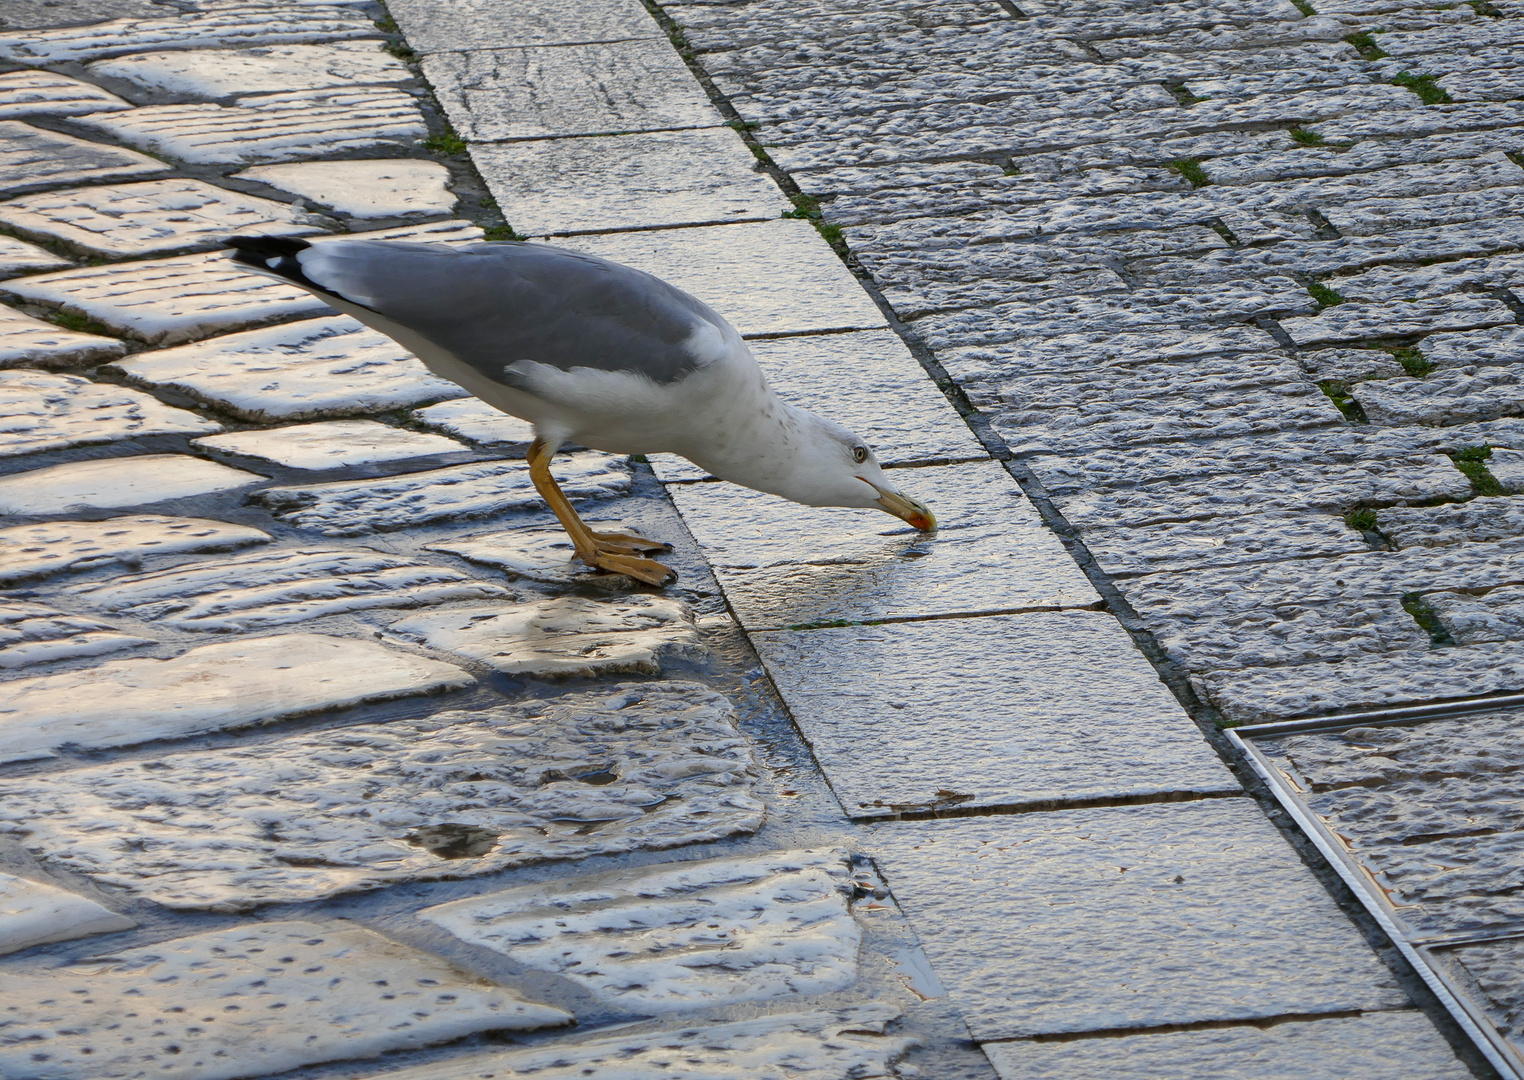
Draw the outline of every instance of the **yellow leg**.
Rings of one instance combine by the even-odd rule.
[[[527,457],[531,479],[536,489],[563,526],[572,541],[577,558],[592,567],[629,576],[646,583],[660,586],[677,579],[675,571],[653,560],[636,557],[632,552],[643,550],[662,550],[666,545],[658,546],[642,538],[621,534],[597,534],[588,528],[565,497],[550,471],[551,447],[542,439],[536,438],[529,448]]]

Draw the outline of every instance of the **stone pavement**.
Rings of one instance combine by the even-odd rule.
[[[1212,4],[750,0],[710,3],[228,0],[7,0],[0,51],[0,777],[0,1078],[327,1078],[1179,1078],[1438,1080],[1515,1075],[1524,1041],[1514,693],[1524,691],[1516,491],[1524,493],[1520,224],[1524,7],[1373,0]],[[680,460],[571,452],[557,471],[586,514],[673,541],[680,583],[663,594],[576,572],[521,463],[527,427],[484,408],[389,341],[288,286],[236,271],[218,246],[234,230],[435,240],[543,238],[649,269],[709,300],[738,326],[781,388],[865,434],[943,523],[929,538],[857,512],[801,508],[715,482]]]

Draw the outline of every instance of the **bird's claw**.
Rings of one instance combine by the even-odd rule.
[[[678,579],[677,572],[658,562],[613,550],[605,549],[601,543],[599,548],[589,553],[578,555],[584,562],[597,569],[628,576],[644,583],[656,586],[663,586]]]
[[[673,550],[671,544],[648,539],[637,534],[618,532],[598,532],[594,531],[590,534],[598,543],[600,547],[609,551],[628,554],[643,553],[669,552]]]

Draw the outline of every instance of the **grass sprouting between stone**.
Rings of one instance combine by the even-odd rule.
[[[1307,283],[1307,289],[1310,295],[1321,305],[1326,308],[1346,303],[1346,298],[1330,287],[1321,282],[1314,280]]]
[[[1196,188],[1207,186],[1212,182],[1201,165],[1199,159],[1179,159],[1169,163],[1168,168],[1182,176]]]
[[[1363,59],[1374,60],[1385,58],[1389,55],[1381,49],[1369,32],[1360,32],[1343,38],[1346,42],[1355,48]]]
[[[58,310],[51,315],[51,321],[64,328],[75,332],[93,334],[103,336],[108,336],[110,332],[104,325],[82,313],[68,310]]]
[[[1433,362],[1426,359],[1417,347],[1384,349],[1400,364],[1407,375],[1420,378],[1425,376],[1434,370],[1435,366]]]
[[[1430,637],[1433,646],[1452,646],[1456,643],[1437,615],[1426,601],[1423,594],[1415,592],[1404,594],[1400,599],[1401,605]]]
[[[1468,477],[1471,482],[1473,490],[1477,496],[1497,496],[1505,493],[1500,483],[1491,473],[1486,463],[1491,456],[1492,448],[1486,445],[1455,448],[1446,452],[1458,470]]]
[[[1291,138],[1300,146],[1308,147],[1315,146],[1321,146],[1325,144],[1325,138],[1316,132],[1293,126],[1288,132]]]
[[[1323,380],[1316,384],[1347,419],[1355,423],[1369,423],[1361,404],[1351,395],[1348,383],[1342,380]]]
[[[1404,87],[1417,94],[1425,105],[1445,104],[1452,103],[1450,95],[1442,88],[1438,86],[1433,75],[1404,72],[1392,78],[1392,84]]]
[[[424,140],[422,144],[425,149],[445,155],[458,155],[466,152],[467,145],[450,126],[446,125],[443,131]]]

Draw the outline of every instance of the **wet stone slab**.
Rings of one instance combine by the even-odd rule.
[[[724,128],[472,145],[470,152],[506,218],[519,234],[534,236],[626,228],[705,224],[775,219],[791,206],[773,181],[755,168],[756,161],[736,133]]]
[[[1104,613],[1068,612],[755,634],[752,641],[849,816],[868,817],[931,808],[1023,805],[1070,799],[1121,798],[1170,792],[1233,792],[1239,787],[1114,618]]]
[[[514,598],[512,591],[450,567],[430,564],[408,557],[354,547],[263,551],[250,555],[204,560],[141,574],[118,576],[107,582],[73,585],[65,593],[87,609],[128,615],[151,624],[164,624],[177,629],[224,632],[285,625],[349,611],[376,608],[415,608],[453,601]]]
[[[74,446],[107,443],[142,436],[166,434],[204,434],[221,430],[221,425],[186,410],[171,407],[140,391],[91,381],[81,377],[22,369],[0,372],[0,456],[19,455]],[[91,351],[103,347],[60,340],[57,344]],[[104,349],[107,355],[121,355],[117,349]],[[94,338],[106,345],[117,344]]]
[[[385,51],[383,41],[342,41],[333,43],[262,46],[240,49],[205,48],[138,53],[87,65],[92,76],[125,80],[144,90],[213,99],[244,95],[406,82],[412,77],[402,62]]]
[[[137,179],[170,171],[169,165],[134,151],[92,142],[14,121],[0,121],[0,194],[11,195],[80,183]]]
[[[0,477],[0,513],[43,515],[81,509],[128,507],[240,488],[263,480],[262,476],[186,455],[138,455],[127,457],[86,460]]]
[[[1394,1010],[1349,1017],[1282,1023],[1265,1029],[1251,1026],[1060,1041],[1017,1041],[985,1043],[982,1047],[1003,1080],[1073,1080],[1077,1077],[1167,1076],[1174,1080],[1219,1080],[1230,1075],[1235,1080],[1346,1080],[1353,1076],[1385,1080],[1421,1075],[1429,1080],[1468,1080],[1473,1076],[1426,1016],[1415,1010]]]
[[[426,123],[414,97],[393,87],[353,87],[297,91],[240,98],[231,106],[207,103],[151,106],[125,112],[96,114],[78,122],[142,149],[195,164],[249,164],[284,161],[321,154],[375,150],[390,146],[413,146],[427,135]]]
[[[1354,860],[1370,874],[1397,915],[1422,934],[1483,930],[1516,923],[1524,916],[1524,900],[1516,886],[1517,869],[1524,846],[1517,824],[1521,794],[1517,773],[1524,755],[1517,743],[1517,714],[1495,713],[1481,716],[1408,725],[1352,727],[1342,731],[1257,740],[1257,744],[1277,768],[1303,788],[1299,797],[1342,839]]]
[[[199,552],[224,551],[268,542],[270,537],[259,529],[205,519],[146,515],[110,518],[100,521],[59,521],[0,528],[0,585],[67,572],[79,572],[106,566],[137,569],[145,558]]]
[[[454,665],[425,659],[369,642],[309,634],[289,634],[199,646],[171,659],[114,660],[83,670],[8,682],[6,703],[0,705],[0,762],[51,757],[56,746],[111,747],[252,725],[356,704],[461,688],[475,681]]]
[[[43,944],[132,929],[137,925],[134,921],[83,897],[50,884],[0,873],[0,955]]]
[[[0,1044],[0,1070],[9,1075],[85,1080],[105,1076],[153,1075],[168,1080],[223,1080],[440,1043],[485,1030],[525,1030],[571,1023],[569,1012],[529,1000],[436,958],[346,922],[281,921],[249,925],[174,939],[87,962],[88,966],[10,975],[0,995],[0,1032],[31,1035]],[[33,1056],[39,1034],[47,1041],[47,1073],[38,1074]]]
[[[733,858],[672,863],[556,881],[552,886],[525,886],[426,909],[418,915],[470,943],[492,949],[526,966],[563,975],[604,1002],[631,1013],[663,1013],[798,994],[816,994],[842,989],[856,982],[861,929],[848,909],[853,892],[850,857],[844,850],[778,852]]]
[[[748,224],[575,237],[559,241],[558,246],[584,251],[652,273],[698,297],[732,322],[743,335],[799,333],[824,330],[870,329],[885,326],[885,320],[871,299],[810,224],[793,219]]]
[[[270,5],[229,0],[210,0],[191,12],[152,18],[125,18],[92,25],[28,31],[0,37],[0,56],[30,65],[89,60],[152,49],[191,49],[220,46],[249,46],[378,36],[373,23],[361,12],[337,6],[310,4]]]
[[[938,974],[979,1041],[1035,1035],[1405,1007],[1408,1000],[1361,936],[1254,802],[1248,799],[1215,799],[1200,802],[893,824],[875,828],[869,847]]]
[[[89,83],[51,72],[31,70],[8,72],[0,76],[0,119],[37,115],[68,116],[131,108],[128,102]]]
[[[112,626],[93,619],[67,614],[45,605],[16,600],[0,600],[0,669],[12,669],[64,659],[101,655],[155,643],[149,639],[124,633]]]
[[[485,445],[528,445],[534,438],[533,425],[529,422],[502,412],[477,398],[469,397],[440,403],[411,412],[411,419],[429,428]]]
[[[656,38],[616,43],[439,53],[425,56],[421,67],[455,129],[469,142],[594,135],[722,126],[722,119],[669,42]]]
[[[443,398],[457,398],[467,393],[457,385],[434,375],[401,345],[347,316],[299,322],[222,336],[207,342],[136,356],[113,366],[137,385],[178,390],[239,418],[252,421],[297,420],[381,412]],[[252,285],[251,295],[266,287],[281,291],[282,297],[270,297],[274,304],[329,310],[303,290],[244,274],[236,276]]]
[[[82,366],[118,357],[124,354],[126,348],[121,343],[101,336],[67,330],[59,326],[41,321],[6,307],[0,307],[0,368],[23,364],[46,367]]]
[[[309,900],[401,882],[474,876],[538,862],[688,845],[756,831],[766,810],[751,792],[759,773],[728,701],[698,684],[648,682],[489,708],[286,736],[251,744],[96,766],[0,785],[0,830],[25,831],[21,841],[47,861],[178,909],[239,910],[261,904]],[[396,669],[370,656],[364,675],[372,681]],[[126,831],[143,841],[129,846],[117,839]],[[205,846],[209,833],[219,837],[216,851]],[[405,654],[393,653],[402,663],[421,663]]]
[[[789,402],[848,427],[873,449],[879,461],[888,464],[985,458],[985,450],[900,339],[892,330],[754,340],[749,345],[772,386]],[[708,474],[676,455],[656,455],[653,462],[658,476],[664,480],[698,479]]]
[[[550,1046],[472,1057],[369,1076],[366,1080],[617,1080],[669,1080],[675,1067],[715,1080],[748,1080],[786,1076],[791,1080],[839,1080],[843,1077],[886,1077],[904,1074],[893,1067],[915,1044],[914,1040],[889,1033],[888,1027],[900,1014],[897,1008],[879,1002],[804,1013],[789,1013],[724,1024],[697,1023],[677,1030],[659,1030],[556,1043]]]
[[[1513,314],[1502,302],[1488,297],[1450,296],[1441,298],[1381,304],[1348,303],[1328,308],[1315,316],[1281,319],[1281,325],[1300,347],[1438,331],[1454,331],[1514,324]]]
[[[516,46],[568,45],[663,38],[661,28],[637,0],[602,0],[595,8],[566,0],[532,0],[505,10],[491,0],[469,0],[452,4],[449,19],[438,18],[438,9],[426,0],[401,0],[387,9],[402,24],[409,46],[426,53],[479,49],[484,42],[510,42]]]
[[[1342,555],[1370,551],[1369,541],[1335,514],[1303,513],[1250,513],[1178,522],[1165,522],[1138,528],[1093,528],[1082,531],[1084,544],[1106,572],[1118,577],[1314,556]]]
[[[1524,1007],[1524,996],[1520,989],[1520,974],[1524,967],[1524,942],[1514,939],[1463,946],[1436,953],[1441,964],[1460,975],[1460,981],[1476,988],[1475,995],[1487,1018],[1509,1042],[1516,1053],[1524,1052],[1524,1024],[1521,1020],[1521,1011]]]
[[[364,481],[342,481],[298,487],[267,488],[254,498],[292,526],[330,536],[348,536],[405,528],[437,521],[478,518],[544,505],[530,480],[527,465],[521,461],[491,461]],[[631,475],[622,458],[592,451],[563,456],[552,463],[552,471],[566,496],[574,501],[615,497],[629,493]]]
[[[453,210],[458,199],[448,190],[449,170],[436,162],[401,159],[374,159],[261,166],[238,173],[236,178],[256,181],[315,202],[351,217],[369,218],[442,215]]]
[[[0,223],[30,238],[57,242],[87,255],[114,257],[209,249],[220,246],[229,234],[241,232],[297,236],[323,231],[304,213],[291,206],[218,188],[198,180],[172,179],[128,185],[81,188],[21,197],[0,205]]]
[[[280,319],[333,313],[332,309],[307,291],[239,268],[224,252],[211,252],[180,257],[82,268],[0,283],[0,288],[30,301],[84,315],[115,333],[154,345],[173,345]]]
[[[294,468],[313,470],[333,469],[356,465],[462,453],[469,449],[452,439],[395,427],[369,420],[345,420],[277,428],[242,431],[193,440],[194,445],[208,450],[261,459]]]
[[[742,624],[750,631],[841,620],[853,621],[1036,608],[1086,607],[1099,602],[1093,588],[999,463],[986,461],[919,469],[890,470],[890,479],[931,507],[940,524],[936,533],[923,534],[876,509],[810,508],[727,484],[671,485],[669,492],[713,568]]]
[[[544,678],[578,678],[620,673],[660,674],[662,660],[676,656],[696,657],[703,654],[692,611],[682,601],[644,595],[605,601],[568,597],[540,599],[526,603],[450,609],[404,618],[388,626],[388,636],[482,663],[505,674]]]

